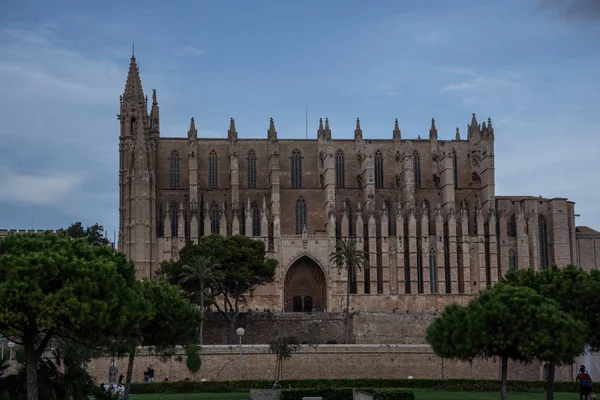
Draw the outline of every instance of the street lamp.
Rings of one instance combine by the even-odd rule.
[[[242,380],[242,338],[245,332],[245,330],[241,327],[237,329],[236,332],[239,337],[239,360],[240,376],[240,380]]]

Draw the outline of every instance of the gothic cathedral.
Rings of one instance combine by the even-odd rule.
[[[328,119],[319,121],[316,140],[279,139],[273,118],[269,122],[266,138],[250,139],[239,138],[233,118],[225,139],[200,138],[192,117],[187,138],[162,138],[156,90],[148,113],[148,100],[143,91],[136,60],[132,56],[125,89],[120,101],[119,238],[117,247],[136,263],[138,277],[152,277],[161,261],[175,258],[188,241],[197,242],[201,235],[248,235],[265,243],[269,256],[279,261],[275,281],[250,293],[247,307],[288,311],[323,310],[340,311],[345,303],[346,284],[351,285],[354,309],[367,311],[438,308],[450,301],[459,301],[497,281],[510,268],[544,269],[554,264],[561,266],[577,261],[574,203],[564,198],[547,198],[527,196],[495,196],[494,131],[491,119],[479,124],[474,113],[465,135],[456,130],[453,140],[440,140],[433,119],[427,139],[403,139],[397,119],[389,139],[366,139],[357,118],[354,139],[333,139]],[[328,260],[338,241],[352,237],[367,252],[371,268],[352,279],[331,266]]]

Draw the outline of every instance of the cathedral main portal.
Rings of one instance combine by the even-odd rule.
[[[327,307],[326,302],[326,280],[323,271],[315,261],[305,255],[293,263],[286,274],[284,290],[284,310],[287,312],[309,312],[313,310],[321,311]]]

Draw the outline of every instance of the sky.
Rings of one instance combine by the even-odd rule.
[[[440,139],[453,139],[457,125],[464,136],[473,112],[481,122],[491,116],[495,129],[496,195],[525,195],[567,198],[576,202],[577,224],[600,229],[600,185],[598,180],[600,105],[600,0],[412,1],[305,0],[301,1],[83,1],[1,0],[0,5],[0,229],[59,229],[78,221],[102,224],[111,236],[118,228],[118,176],[119,96],[123,93],[133,43],[146,95],[155,87],[161,111],[161,136],[184,137],[194,116],[199,137],[226,137],[230,117],[235,118],[239,137],[265,137],[270,117],[274,118],[279,138],[305,138],[305,113],[308,106],[308,135],[315,138],[319,117],[329,117],[334,138],[352,138],[356,117],[360,117],[364,138],[392,138],[394,119],[398,118],[403,138],[427,137],[431,118],[435,117]]]

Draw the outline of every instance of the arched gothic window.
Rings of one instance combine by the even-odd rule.
[[[547,221],[545,216],[540,214],[538,217],[539,241],[540,249],[539,254],[540,252],[540,269],[544,270],[549,268],[548,240],[547,233]]]
[[[260,210],[257,202],[252,202],[251,206],[252,218],[252,236],[261,236],[261,223]]]
[[[429,201],[425,199],[423,202],[423,206],[425,207],[424,212],[427,217],[428,220],[427,231],[422,233],[423,236],[430,236],[432,235],[432,231],[431,226],[432,226],[431,213],[431,209]]]
[[[413,155],[413,165],[414,181],[415,189],[417,189],[421,188],[420,169],[420,156],[418,152],[414,150]]]
[[[468,200],[463,199],[461,202],[461,213],[463,209],[466,211],[467,223],[466,221],[467,233],[469,235],[471,235],[471,223],[470,214],[469,203],[466,201]]]
[[[507,222],[507,236],[512,237],[516,237],[517,235],[516,222],[516,215],[513,213],[509,218]]]
[[[454,185],[456,189],[458,186],[458,167],[457,156],[456,151],[453,151],[452,158],[453,163],[453,167]]]
[[[388,236],[393,236],[393,219],[391,213],[391,209],[389,201],[386,200],[384,203],[384,206],[386,210],[388,218],[388,224],[387,228],[388,232]]]
[[[256,189],[256,154],[254,150],[250,149],[247,156],[247,168],[248,188],[252,189]]]
[[[517,256],[515,251],[511,249],[510,251],[509,249],[508,259],[509,265],[509,269],[516,269],[517,267]]]
[[[302,152],[298,149],[292,150],[291,163],[291,177],[292,189],[302,189]]]
[[[246,224],[246,211],[245,207],[240,207],[240,234],[242,235],[246,235],[246,228],[245,230]]]
[[[341,149],[337,151],[336,156],[336,188],[341,189],[345,188],[345,181],[344,177],[345,171],[345,167],[344,162],[345,164],[344,154],[342,150]]]
[[[173,237],[177,237],[178,235],[178,207],[176,202],[171,202],[169,206],[169,214],[171,222],[171,236]]]
[[[295,209],[296,213],[296,234],[302,234],[303,230],[306,225],[307,215],[307,209],[305,199],[301,197],[297,200]]]
[[[218,157],[217,153],[214,149],[209,152],[209,188],[214,189],[218,188]]]
[[[375,154],[375,188],[379,189],[383,188],[384,179],[383,172],[383,156],[381,151],[377,150]]]
[[[344,203],[344,207],[346,208],[348,221],[348,234],[349,238],[354,236],[353,223],[353,213],[351,203],[349,199],[346,199]]]
[[[179,154],[177,150],[173,150],[171,153],[170,162],[170,189],[179,189],[180,185],[180,159]]]
[[[210,207],[211,232],[211,233],[216,234],[214,233],[219,234],[220,232],[220,213],[218,205],[214,202],[213,202]]]
[[[436,255],[436,251],[433,247],[430,251],[429,256],[430,279],[430,293],[437,293],[438,280],[437,261]]]
[[[419,249],[417,253],[417,288],[418,294],[423,294],[424,290],[423,261],[422,251]]]

